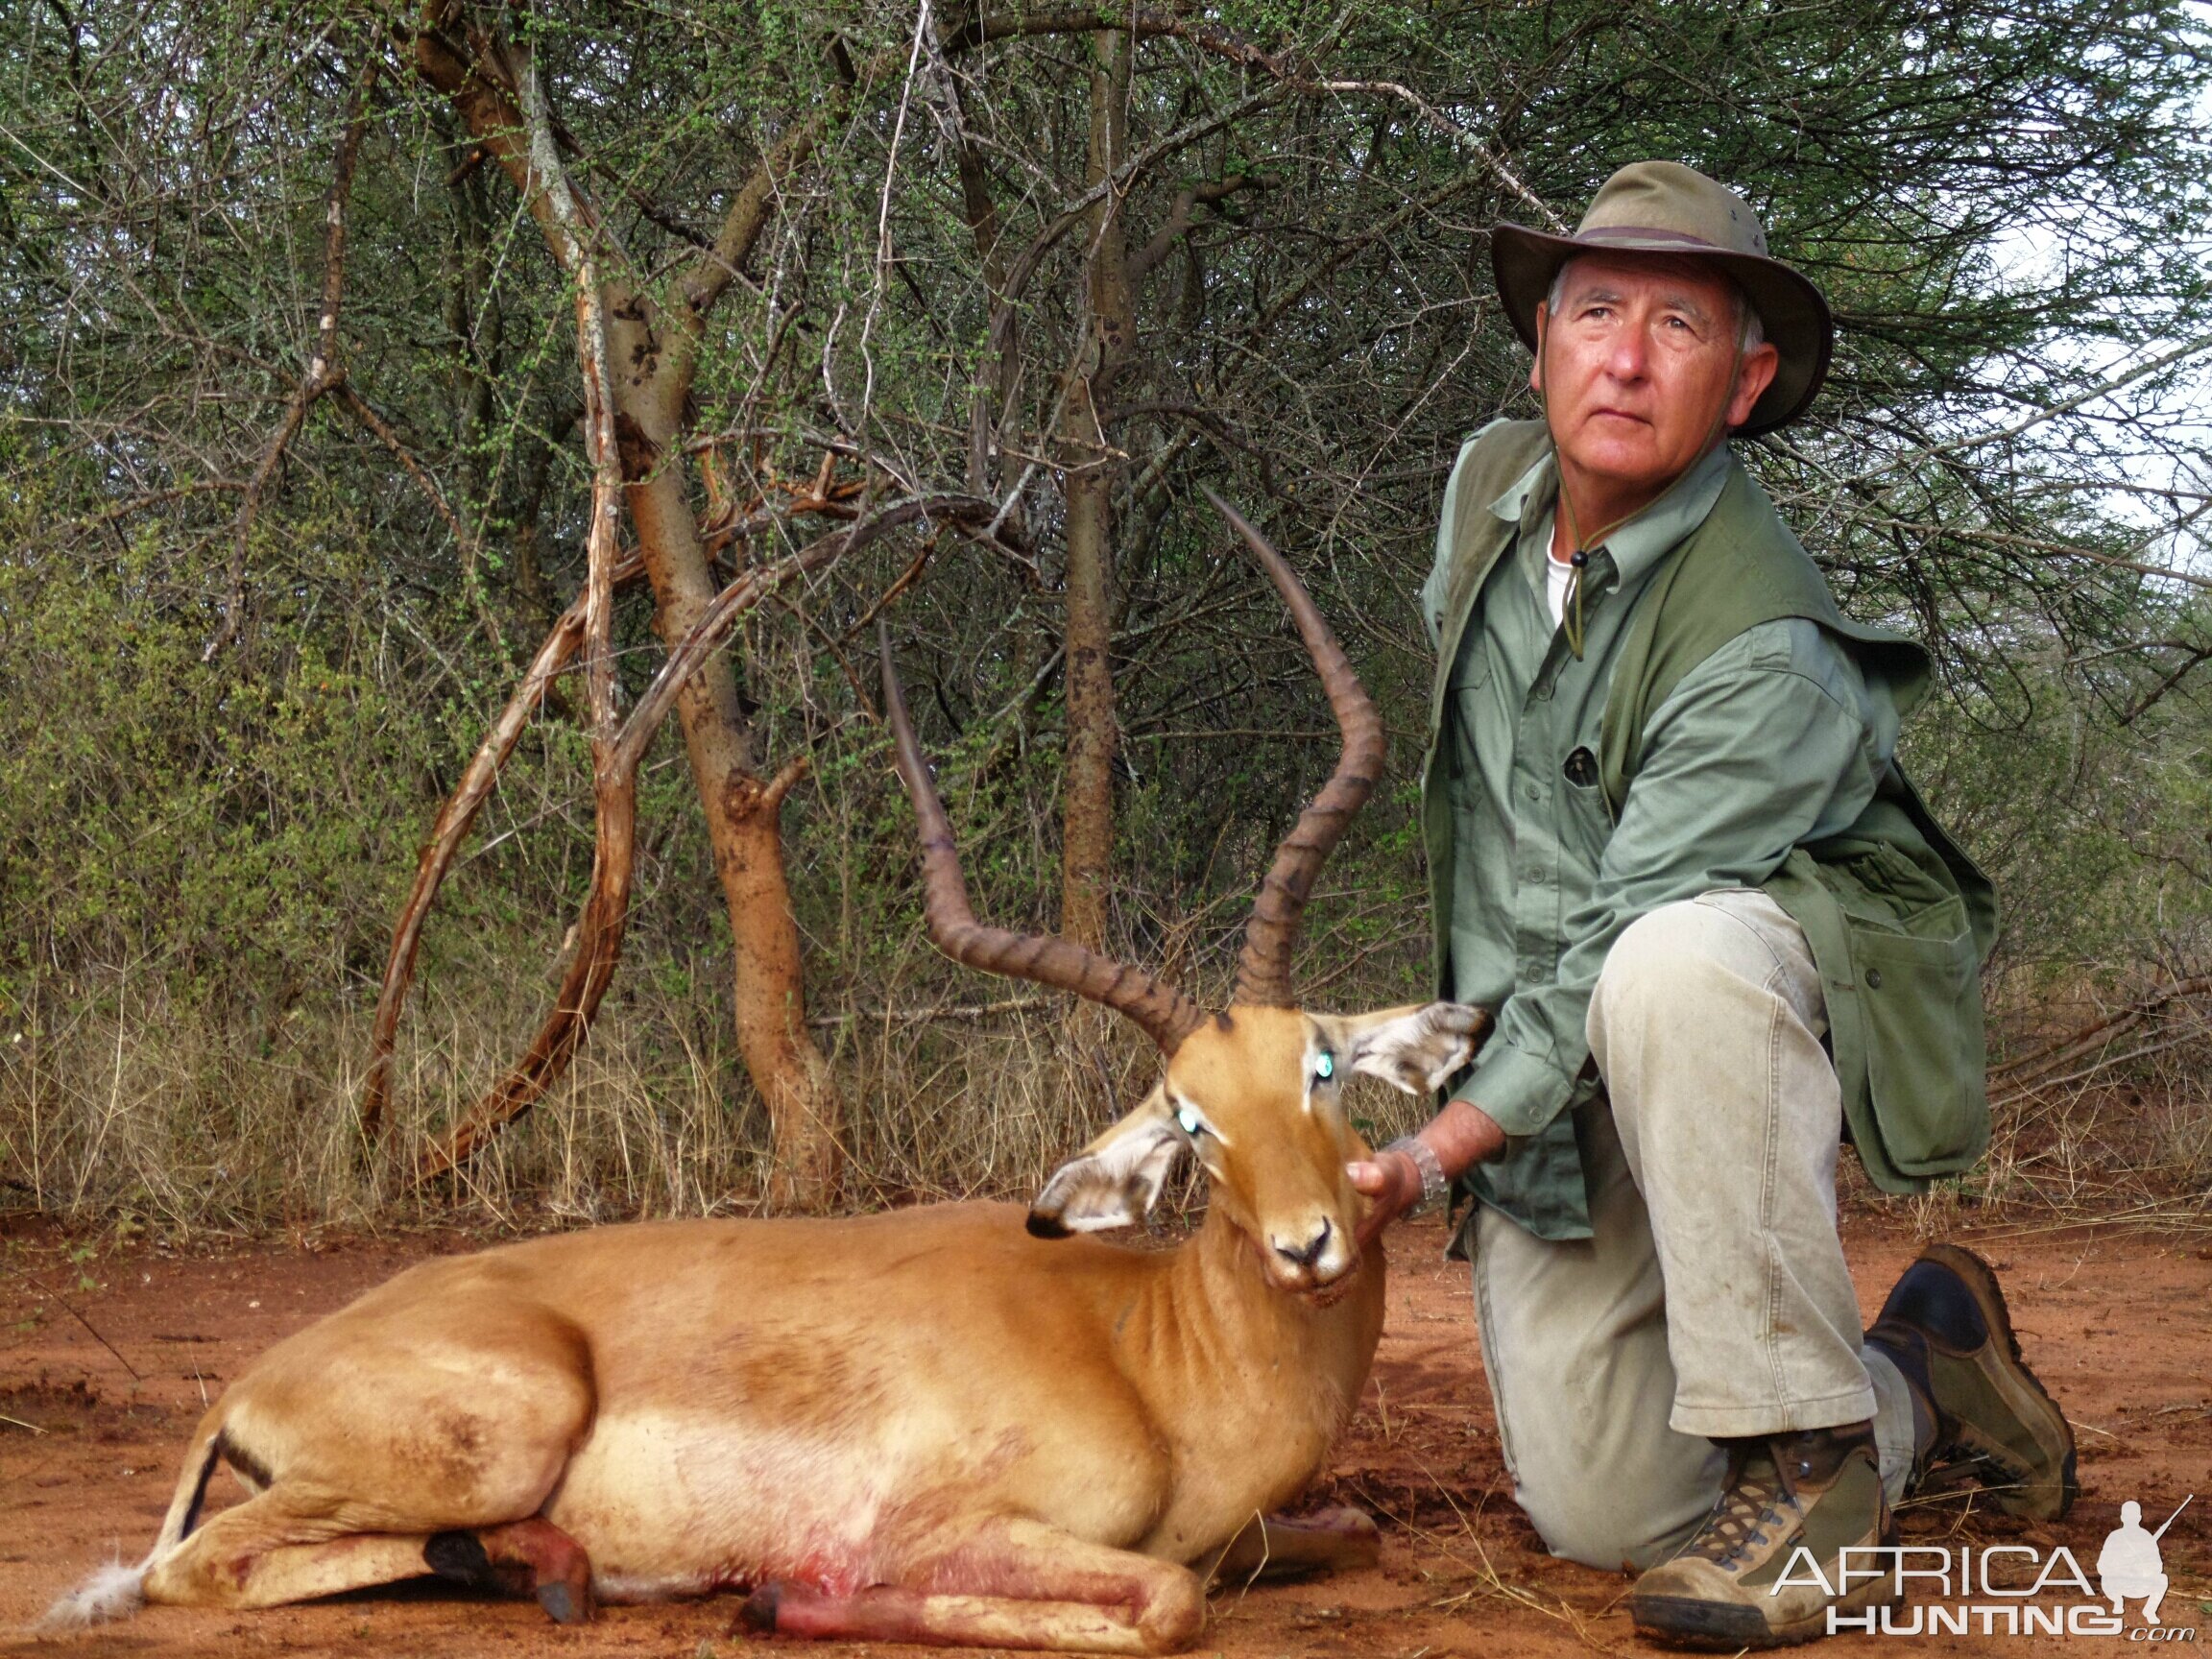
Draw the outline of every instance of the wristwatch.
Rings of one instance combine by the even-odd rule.
[[[1419,1201],[1406,1213],[1411,1214],[1427,1209],[1443,1199],[1449,1191],[1450,1184],[1444,1173],[1437,1153],[1416,1136],[1406,1136],[1394,1141],[1382,1148],[1383,1152],[1402,1152],[1413,1163],[1420,1174],[1421,1193]]]

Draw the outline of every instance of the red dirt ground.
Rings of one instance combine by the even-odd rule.
[[[610,1609],[582,1630],[552,1627],[536,1607],[415,1585],[245,1616],[161,1607],[95,1631],[45,1637],[30,1628],[47,1603],[98,1563],[141,1556],[164,1511],[183,1444],[202,1405],[271,1343],[423,1256],[474,1246],[462,1236],[301,1242],[185,1256],[144,1245],[94,1257],[37,1228],[0,1242],[0,1656],[401,1653],[480,1659],[521,1651],[736,1659],[755,1645],[732,1633],[734,1599]],[[1382,1566],[1338,1577],[1217,1593],[1200,1652],[1258,1659],[1382,1655],[1403,1659],[1642,1651],[1622,1604],[1626,1579],[1549,1559],[1511,1500],[1499,1456],[1462,1267],[1440,1258],[1441,1232],[1430,1223],[1392,1236],[1388,1327],[1362,1407],[1330,1465],[1321,1496],[1364,1505],[1385,1528]],[[2000,1265],[2027,1356],[2078,1426],[2083,1498],[2067,1521],[2046,1528],[2010,1521],[1960,1498],[1913,1508],[1902,1518],[1910,1535],[1934,1542],[2067,1545],[2089,1571],[2123,1501],[2135,1498],[2152,1527],[2190,1493],[2199,1495],[2162,1540],[2171,1591],[2165,1620],[2212,1643],[2212,1240],[2095,1228],[2028,1235],[1960,1235]],[[1846,1222],[1845,1239],[1869,1313],[1914,1250],[1911,1240],[1861,1216]],[[2118,1638],[2025,1638],[1930,1636],[1901,1644],[1910,1654],[2117,1650]],[[1901,1650],[1899,1640],[1842,1636],[1822,1652]],[[781,1645],[766,1651],[841,1656],[872,1649]]]

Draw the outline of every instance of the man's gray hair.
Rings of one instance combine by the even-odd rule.
[[[1765,342],[1763,323],[1756,308],[1741,286],[1730,277],[1726,282],[1737,302],[1740,335],[1739,349],[1746,354]],[[1546,301],[1547,315],[1555,317],[1561,301],[1568,272],[1576,260],[1573,256],[1559,265]]]

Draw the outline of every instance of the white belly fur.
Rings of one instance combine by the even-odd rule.
[[[651,1410],[602,1418],[572,1459],[544,1514],[582,1545],[593,1562],[595,1588],[605,1599],[626,1600],[703,1594],[775,1578],[796,1578],[849,1592],[883,1577],[875,1540],[885,1490],[895,1490],[899,1472],[846,1446],[810,1445],[784,1431],[771,1435],[705,1416]]]

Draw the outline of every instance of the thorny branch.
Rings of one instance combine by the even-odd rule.
[[[342,384],[346,373],[340,355],[339,316],[344,288],[346,220],[360,145],[369,120],[368,96],[381,66],[380,55],[372,47],[365,54],[351,92],[325,201],[325,240],[323,290],[317,338],[307,369],[248,482],[237,515],[222,622],[202,652],[202,662],[210,661],[235,638],[242,623],[250,537],[259,501],[314,402]]]
[[[567,667],[584,637],[587,595],[580,595],[554,624],[515,692],[476,750],[460,781],[443,806],[419,859],[415,883],[397,922],[372,1030],[368,1072],[358,1109],[360,1131],[365,1139],[379,1142],[389,1131],[384,1118],[389,1095],[391,1058],[398,1022],[412,980],[422,927],[439,889],[526,727],[553,683]],[[642,563],[633,554],[612,572],[617,588],[627,586],[642,576]]]
[[[2176,980],[2139,998],[2120,1010],[2034,1051],[1989,1070],[1993,1105],[2025,1094],[2063,1067],[2103,1049],[2175,1003],[2212,995],[2212,974]]]
[[[1984,446],[2009,442],[2045,423],[2080,410],[2100,399],[2125,390],[2191,358],[2212,350],[2212,333],[2206,331],[2129,369],[2119,373],[2053,404],[2039,408],[2007,425],[1898,453],[1845,481],[1854,484],[1869,481],[1922,460],[1954,456]]]

